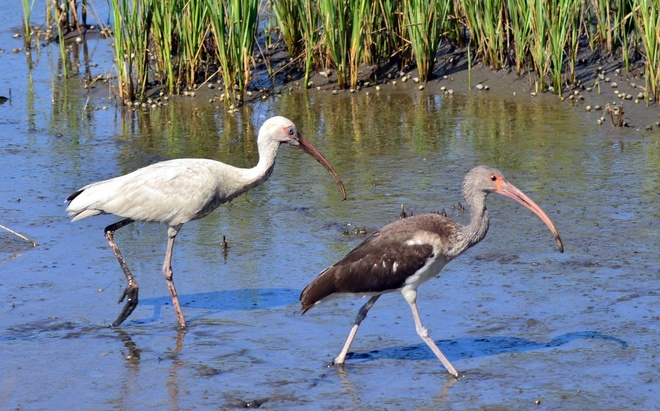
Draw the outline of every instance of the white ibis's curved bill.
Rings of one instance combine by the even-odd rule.
[[[335,180],[339,188],[341,193],[344,200],[347,198],[345,189],[342,182],[340,178],[332,166],[324,156],[308,141],[304,139],[302,135],[298,134],[298,140],[299,144],[298,147],[306,153],[317,160],[321,164],[325,167]]]
[[[554,236],[560,252],[564,252],[563,244],[558,232],[550,219],[540,207],[533,200],[512,184],[502,179],[497,186],[495,192],[510,198],[518,202],[526,207],[533,212],[547,225]]]

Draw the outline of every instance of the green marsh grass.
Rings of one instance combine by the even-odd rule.
[[[313,3],[301,0],[272,0],[272,9],[279,25],[278,28],[287,49],[292,56],[299,56],[303,51],[303,30],[302,26],[305,22],[304,7],[304,3]]]
[[[470,32],[470,36],[476,44],[477,50],[477,54],[481,56],[484,64],[489,65],[496,69],[502,68],[505,64],[505,36],[504,13],[504,2],[501,0],[462,0],[461,3],[465,16],[466,24]]]
[[[353,3],[351,27],[350,46],[348,59],[350,83],[350,88],[356,88],[358,84],[359,70],[363,50],[368,49],[369,44],[365,44],[365,40],[369,38],[367,35],[367,28],[370,27],[371,15],[368,13],[372,10],[370,6],[371,1],[363,0],[358,0]]]
[[[510,30],[510,41],[513,45],[516,74],[521,75],[523,70],[527,63],[527,57],[529,53],[531,26],[530,10],[528,0],[507,0],[508,11]]]
[[[441,39],[442,29],[442,24],[446,18],[448,10],[448,2],[444,0],[410,0],[405,15],[405,23],[416,63],[418,68],[419,76],[422,81],[427,81],[433,70],[437,49]]]
[[[344,0],[318,0],[323,26],[321,40],[326,53],[337,72],[338,86],[342,88],[346,86],[347,82],[348,68],[348,36],[351,31],[350,29],[349,6],[352,1]]]
[[[31,0],[22,0],[23,16],[23,27],[24,45],[25,49],[31,49],[31,40],[32,30],[30,25],[32,9],[34,5],[35,0],[29,1]],[[38,45],[38,38],[37,43]]]
[[[566,51],[568,47],[571,34],[576,34],[570,29],[579,27],[579,14],[581,0],[565,0],[556,3],[552,2],[546,2],[544,9],[547,20],[546,24],[548,36],[547,44],[549,47],[548,51],[552,75],[553,86],[557,94],[561,94],[563,84],[564,62]]]
[[[368,65],[372,77],[380,65],[408,70],[413,59],[421,80],[427,80],[436,69],[437,50],[441,41],[460,47],[469,45],[469,67],[478,62],[497,68],[514,67],[518,75],[531,68],[538,76],[537,91],[545,90],[550,83],[559,94],[567,83],[574,82],[577,57],[582,47],[606,51],[624,60],[628,69],[631,58],[645,59],[648,96],[657,100],[660,96],[660,20],[657,0],[319,0],[246,0],[108,0],[115,35],[111,40],[115,53],[117,76],[117,94],[122,102],[144,99],[151,80],[160,82],[167,93],[178,93],[184,89],[197,87],[217,75],[221,75],[227,104],[233,96],[239,101],[252,80],[256,40],[261,31],[267,34],[265,47],[259,47],[271,75],[270,52],[278,47],[268,47],[272,33],[279,33],[278,40],[292,58],[286,69],[297,63],[306,88],[313,68],[333,68],[337,74],[339,87],[357,87],[360,67]],[[56,2],[45,0],[59,29],[60,45],[64,53],[63,37],[79,22],[76,8],[80,6],[84,16],[88,7],[86,0]],[[37,0],[21,0],[23,4],[23,24],[27,43],[32,8]],[[259,15],[274,15],[267,28],[259,27]]]
[[[320,28],[318,7],[316,2],[301,0],[273,0],[272,7],[278,23],[280,32],[283,40],[291,57],[295,59],[302,59],[304,62],[304,85],[308,88],[312,66],[319,54],[319,46],[318,41]]]
[[[656,0],[639,0],[635,12],[635,19],[646,59],[645,70],[645,77],[647,100],[647,104],[651,96],[657,101],[660,97],[660,11]]]
[[[242,93],[250,82],[252,74],[253,56],[258,26],[259,0],[207,0],[211,10],[209,14],[213,33],[215,40],[215,54],[220,63],[225,89],[224,93],[227,103],[231,104],[231,91],[235,90],[239,93],[236,96],[238,100],[242,100]]]
[[[183,64],[180,67],[179,74],[185,84],[192,88],[197,83],[197,75],[204,58],[204,42],[209,30],[208,21],[208,16],[212,8],[217,6],[214,1],[207,3],[206,1],[188,0],[183,3],[181,11],[175,14],[178,31],[178,37],[181,48],[181,56]],[[159,0],[153,0],[155,5]]]
[[[112,15],[114,23],[114,41],[115,61],[118,79],[118,92],[121,102],[129,102],[143,97],[146,90],[148,75],[148,67],[149,61],[148,56],[149,36],[153,16],[150,2],[146,1],[140,4],[127,0],[110,0]]]
[[[529,49],[533,65],[539,78],[537,81],[537,92],[545,89],[546,83],[545,77],[550,72],[550,64],[549,57],[546,51],[548,48],[548,20],[546,16],[546,9],[545,0],[530,0],[528,3],[529,8],[530,28],[530,42]]]
[[[315,60],[315,50],[318,49],[319,27],[320,25],[318,12],[311,1],[302,0],[302,19],[301,24],[302,36],[304,43],[305,62],[304,77],[304,84],[307,88],[309,84],[309,78],[313,64]]]
[[[155,77],[164,87],[164,91],[169,94],[175,93],[178,89],[179,83],[175,74],[177,71],[175,62],[173,58],[173,51],[174,45],[178,40],[176,33],[177,27],[175,17],[179,12],[180,2],[174,1],[154,1],[153,20],[153,27],[151,39],[153,45],[154,57]]]

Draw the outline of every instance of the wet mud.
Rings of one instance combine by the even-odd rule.
[[[182,97],[154,110],[126,110],[81,87],[80,80],[59,78],[53,71],[60,57],[56,50],[43,50],[39,56],[4,52],[0,60],[9,69],[0,83],[0,94],[11,88],[11,100],[0,106],[0,222],[38,242],[37,248],[0,230],[0,405],[6,410],[95,409],[389,409],[451,410],[568,409],[649,410],[657,407],[660,372],[656,353],[660,338],[659,259],[660,135],[656,128],[597,126],[592,115],[551,98],[459,88],[451,95],[424,90],[372,93],[284,92],[244,106],[234,113]],[[167,227],[156,224],[134,224],[118,231],[115,237],[140,285],[140,305],[120,328],[108,328],[122,307],[116,303],[126,281],[103,236],[103,228],[116,220],[107,215],[69,223],[63,199],[81,186],[169,158],[208,157],[246,168],[256,163],[256,132],[265,117],[287,115],[335,167],[346,185],[348,200],[342,202],[334,183],[321,166],[297,150],[282,148],[270,180],[198,221],[186,224],[177,238],[174,256],[174,276],[189,329],[180,332],[161,271]],[[356,246],[368,233],[401,216],[443,211],[464,224],[469,216],[458,209],[462,176],[477,163],[494,166],[545,210],[559,230],[567,251],[560,255],[545,225],[516,203],[493,195],[487,198],[492,223],[487,237],[419,289],[420,314],[434,341],[463,376],[458,381],[449,376],[425,344],[417,337],[408,305],[396,292],[382,297],[364,320],[344,367],[327,367],[340,350],[363,299],[337,298],[300,315],[298,294],[317,274]],[[111,51],[95,44],[91,62],[111,66]],[[10,51],[13,38],[1,32],[2,48]]]

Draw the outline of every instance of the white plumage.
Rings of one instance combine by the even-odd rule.
[[[260,129],[257,142],[259,154],[258,164],[254,168],[244,169],[208,159],[176,159],[153,164],[119,177],[87,185],[69,196],[67,211],[74,221],[101,214],[113,214],[124,219],[105,228],[105,235],[126,276],[128,284],[119,301],[127,297],[127,303],[113,326],[117,326],[127,318],[138,304],[138,286],[114,241],[114,231],[135,221],[160,222],[168,225],[168,243],[163,270],[181,328],[186,326],[172,279],[171,259],[174,239],[184,223],[204,217],[224,203],[228,202],[248,190],[264,182],[272,173],[279,146],[284,143],[298,147],[320,162],[331,174],[336,181],[345,200],[346,196],[342,182],[330,164],[316,148],[305,140],[291,121],[283,117],[276,116],[267,120]]]

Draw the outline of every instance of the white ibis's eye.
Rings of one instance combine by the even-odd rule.
[[[497,176],[493,174],[493,175],[490,176],[491,181],[497,181],[498,177]]]
[[[289,127],[287,133],[291,136],[295,135],[295,131],[294,127]]]

